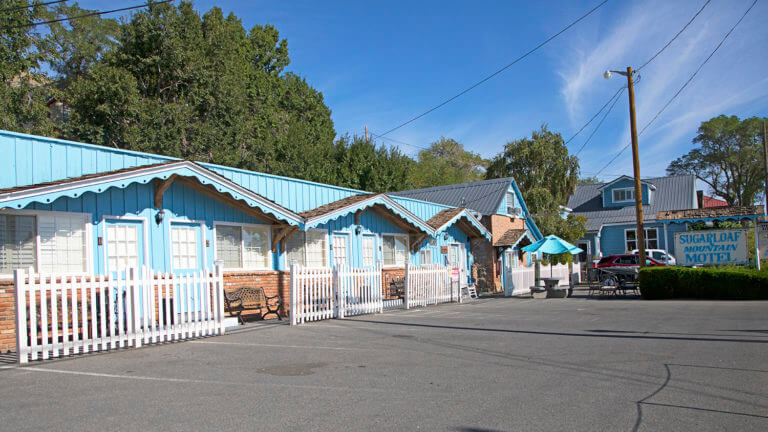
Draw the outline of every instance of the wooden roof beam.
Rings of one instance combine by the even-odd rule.
[[[177,174],[173,174],[164,180],[156,179],[154,181],[154,208],[163,208],[163,197],[165,192],[177,178]]]

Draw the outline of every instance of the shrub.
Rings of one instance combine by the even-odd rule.
[[[639,275],[640,289],[642,296],[647,299],[688,298],[715,299],[768,299],[768,272],[744,267],[712,267],[698,268],[676,267],[652,267],[641,269]]]

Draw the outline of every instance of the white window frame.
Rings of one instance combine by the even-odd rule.
[[[427,247],[423,248],[419,251],[419,253],[420,265],[424,266],[425,265],[431,265],[433,262],[432,248]],[[430,259],[425,262],[424,257],[428,252],[429,258]]]
[[[146,217],[130,216],[124,216],[104,215],[101,220],[101,229],[100,229],[103,240],[103,244],[101,247],[103,248],[102,259],[103,268],[104,272],[111,272],[108,268],[108,249],[107,220],[123,221],[128,222],[140,222],[142,226],[143,236],[143,252],[144,260],[143,265],[149,267],[149,252],[148,229],[148,221]]]
[[[219,226],[232,226],[241,228],[241,242],[240,246],[241,256],[240,254],[241,263],[241,267],[224,267],[222,263],[222,269],[228,271],[241,271],[264,270],[272,270],[272,260],[273,260],[271,247],[272,237],[272,225],[266,224],[259,224],[221,221],[214,221],[213,226],[213,246],[214,262],[218,261],[218,257],[216,245],[216,228]],[[245,253],[244,237],[242,232],[245,227],[267,228],[267,242],[266,257],[267,267],[247,267],[243,266]]]
[[[307,262],[307,253],[306,232],[319,232],[323,233],[325,238],[326,252],[326,258],[325,267],[330,267],[331,261],[331,254],[330,252],[331,248],[329,235],[327,230],[314,228],[303,231],[299,231],[293,234],[294,236],[300,232],[304,233],[305,237],[303,249],[304,253],[304,259],[305,265]],[[286,245],[284,256],[285,268],[288,269],[290,268],[290,262],[288,258],[288,249]],[[324,268],[322,267],[304,267],[307,268]],[[282,242],[287,242],[287,240],[283,238]]]
[[[39,216],[53,216],[82,217],[84,222],[85,246],[84,250],[86,269],[82,272],[66,273],[74,275],[85,275],[92,274],[94,269],[93,238],[93,225],[91,221],[91,214],[83,212],[74,212],[39,210],[23,210],[8,209],[0,211],[1,214],[12,216],[34,216],[36,232],[35,239],[35,256],[37,267],[34,271],[39,272],[39,265],[41,257],[39,221]],[[13,277],[13,274],[0,274],[0,278],[5,279]]]
[[[175,265],[173,259],[173,224],[182,224],[189,225],[196,224],[200,226],[201,234],[201,243],[200,248],[202,252],[202,268],[207,269],[207,252],[205,244],[207,238],[205,226],[205,221],[197,220],[192,220],[179,218],[169,220],[168,227],[169,249],[168,247],[170,267],[171,271],[175,270]],[[179,269],[183,271],[188,269]],[[214,232],[214,239],[215,237],[215,230]],[[214,257],[215,255],[215,248],[214,250]]]
[[[410,236],[405,233],[381,233],[381,260],[383,268],[404,268],[406,264],[410,262]],[[396,236],[405,237],[406,241],[406,252],[405,250],[406,258],[404,264],[397,264],[389,265],[385,264],[385,261],[383,255],[383,247],[385,243],[384,237],[391,236],[398,237]]]
[[[634,197],[634,188],[632,187],[628,187],[624,188],[616,188],[612,189],[612,202],[615,203],[633,202],[635,198]],[[617,200],[616,197],[616,192],[618,192],[619,191],[623,191],[626,195],[627,191],[631,196],[630,198],[626,198],[622,200]]]
[[[658,227],[654,227],[650,228],[644,228],[645,232],[644,242],[645,244],[645,249],[658,249],[659,243],[659,236]],[[625,249],[627,252],[631,251],[635,249],[640,249],[637,241],[637,237],[636,232],[634,241],[636,245],[634,248],[628,248],[628,242],[627,233],[631,231],[631,232],[635,232],[636,228],[629,228],[624,230],[624,237]],[[655,239],[657,244],[657,247],[652,248],[648,246],[648,235],[647,235],[649,231],[655,231],[656,235]]]

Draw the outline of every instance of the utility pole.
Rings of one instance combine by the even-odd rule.
[[[634,179],[634,193],[636,213],[636,236],[639,254],[639,263],[640,267],[644,267],[646,262],[645,243],[645,236],[643,218],[642,193],[639,160],[638,139],[635,109],[635,103],[632,67],[627,67],[627,75],[631,132]]]
[[[763,136],[764,158],[764,166],[766,178],[764,187],[765,187],[764,191],[765,197],[764,216],[768,216],[768,137],[766,131],[766,120],[764,117],[763,124]]]
[[[368,132],[367,125],[365,125],[365,139],[367,143],[368,140]]]
[[[633,71],[632,67],[627,67],[626,72],[609,70],[604,73],[604,77],[607,79],[611,78],[613,72],[627,77],[627,83],[629,99],[629,107],[631,130],[631,141],[633,161],[634,181],[634,192],[636,220],[636,239],[638,250],[640,267],[644,267],[646,262],[645,243],[645,236],[643,220],[642,194],[639,161],[638,138],[635,110],[635,105]]]

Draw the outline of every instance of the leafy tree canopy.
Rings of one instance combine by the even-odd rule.
[[[698,134],[692,142],[699,146],[671,162],[666,172],[671,175],[692,174],[709,186],[712,193],[725,199],[729,205],[751,205],[761,196],[765,173],[762,163],[762,119],[754,117],[741,120],[736,116],[720,115],[702,123],[698,130]]]
[[[411,175],[412,183],[418,188],[476,181],[483,179],[487,162],[478,154],[466,151],[461,143],[449,138],[442,137],[430,145],[428,149],[423,150],[418,153],[417,164]]]

